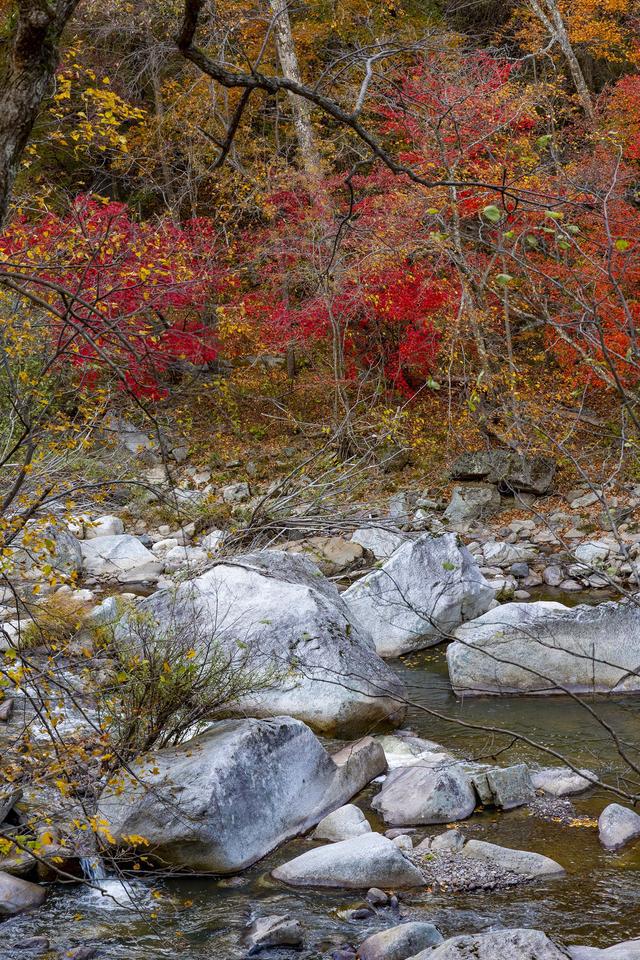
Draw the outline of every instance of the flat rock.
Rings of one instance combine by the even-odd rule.
[[[590,788],[596,778],[594,773],[587,769],[581,769],[579,774],[567,767],[551,767],[530,772],[533,785],[536,789],[541,789],[547,794],[556,797],[562,797],[580,793]]]
[[[385,822],[398,826],[447,823],[468,818],[476,807],[476,797],[468,777],[456,763],[426,769],[420,765],[399,768],[391,772],[386,779],[379,794],[372,801],[371,806],[382,815]]]
[[[582,605],[571,608],[553,602],[513,603],[505,604],[458,628],[455,633],[456,641],[448,646],[447,657],[451,682],[456,692],[465,694],[554,693],[616,693],[640,690],[640,607],[630,601],[604,602],[596,606]]]
[[[451,498],[442,518],[452,525],[460,529],[468,528],[471,521],[488,519],[500,510],[502,503],[500,495],[495,486],[488,484],[467,484],[455,486],[452,492]]]
[[[108,782],[99,799],[98,815],[104,819],[117,848],[139,847],[163,863],[199,871],[224,874],[244,869],[286,840],[309,830],[330,812],[341,806],[387,767],[382,750],[370,737],[332,758],[307,726],[287,716],[266,720],[226,720],[212,725],[205,733],[184,744],[144,756],[132,764],[135,777],[121,770]],[[130,837],[144,838],[132,844]]]
[[[613,803],[607,806],[602,812],[598,821],[599,837],[602,844],[608,849],[616,849],[640,836],[640,815],[634,811],[617,803]]]
[[[530,878],[545,876],[556,876],[565,873],[564,869],[555,861],[543,855],[533,852],[517,850],[478,840],[469,840],[461,852],[462,856],[497,864],[506,870]]]
[[[367,938],[359,947],[357,952],[359,960],[404,960],[418,952],[443,943],[443,938],[435,926],[431,923],[414,921],[401,924],[375,934]]]
[[[375,832],[362,836],[310,850],[277,868],[271,873],[274,878],[295,886],[337,887],[367,889],[373,886],[385,888],[406,888],[423,886],[423,879],[420,870],[404,856],[392,841]]]
[[[353,584],[343,595],[353,620],[373,637],[377,652],[382,656],[395,656],[438,643],[451,634],[455,627],[487,610],[494,597],[494,592],[481,573],[469,551],[458,543],[454,534],[446,534],[436,537],[426,534],[404,544],[378,569]]]
[[[135,537],[127,534],[121,535],[100,536],[94,539],[86,540],[80,542],[85,574],[103,582],[125,584],[157,581],[163,570],[163,563]]]

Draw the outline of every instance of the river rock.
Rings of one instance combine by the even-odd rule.
[[[451,467],[450,474],[453,480],[474,480],[497,484],[500,490],[507,493],[519,492],[539,495],[548,493],[552,487],[556,468],[554,461],[548,457],[539,455],[525,456],[509,450],[494,449],[468,452],[459,457]]]
[[[585,946],[575,946],[569,947],[569,954],[572,960],[640,960],[640,939],[635,939],[616,944],[606,948],[597,948]]]
[[[530,803],[535,797],[534,787],[526,764],[518,764],[504,768],[495,767],[475,774],[472,779],[480,798],[483,803],[493,805],[504,810],[513,809]],[[485,783],[480,783],[481,777]]]
[[[454,829],[450,829],[439,835],[431,838],[429,849],[434,852],[439,853],[459,853],[465,845],[465,838],[461,831]]]
[[[443,937],[432,923],[415,921],[401,924],[374,934],[361,943],[357,952],[359,960],[404,960],[418,952],[443,943]]]
[[[632,840],[640,836],[640,816],[635,811],[616,803],[607,806],[602,812],[598,821],[599,837],[602,844],[608,849],[617,849]]]
[[[11,916],[34,909],[42,905],[46,898],[46,889],[40,886],[0,871],[0,916]]]
[[[470,840],[465,844],[461,855],[486,862],[496,864],[501,868],[526,877],[556,876],[565,873],[564,869],[555,861],[543,855],[533,852],[517,850],[478,840]]]
[[[127,846],[126,837],[142,837],[149,842],[143,849],[166,864],[200,871],[227,874],[246,868],[287,839],[309,830],[331,811],[341,806],[387,766],[381,748],[368,737],[332,758],[307,726],[287,716],[264,720],[227,720],[213,724],[205,733],[184,744],[141,757],[131,767],[136,775],[120,772],[105,786],[99,801],[99,817],[103,817],[117,846]]]
[[[580,793],[590,788],[597,778],[593,772],[587,769],[582,769],[579,774],[567,767],[552,767],[530,772],[533,786],[554,797],[562,797]]]
[[[372,635],[378,653],[383,656],[395,656],[439,643],[460,624],[486,611],[494,597],[494,592],[480,572],[472,556],[464,546],[460,546],[452,533],[436,537],[426,534],[413,541],[406,542],[377,570],[360,579],[343,594],[352,618]]]
[[[507,567],[513,564],[523,562],[532,558],[533,554],[532,548],[524,543],[516,544],[498,541],[491,541],[484,544],[483,549],[483,554],[484,560],[487,565],[499,567]]]
[[[85,574],[101,582],[116,583],[121,585],[157,581],[163,570],[163,563],[135,537],[126,535],[101,536],[94,539],[81,541],[81,549]]]
[[[82,562],[81,541],[64,526],[59,523],[48,523],[43,525],[40,521],[30,521],[10,549],[14,552],[7,560],[13,569],[14,575],[32,580],[39,580],[43,578],[42,568],[50,567],[64,578],[78,578],[82,571]],[[11,569],[7,566],[4,571],[7,576]]]
[[[352,804],[347,804],[334,811],[320,821],[313,834],[314,839],[337,842],[371,832],[371,827],[364,814],[358,807]]]
[[[371,833],[365,835],[310,850],[277,868],[271,873],[274,878],[295,886],[340,887],[360,889],[374,886],[398,888],[423,886],[422,875],[418,868],[405,857],[392,841],[377,833]]]
[[[512,929],[491,931],[479,934],[458,936],[448,940],[434,950],[424,951],[414,956],[411,960],[567,960],[567,952],[541,931],[528,929]]]
[[[272,549],[219,562],[199,577],[180,584],[177,588],[158,591],[138,604],[138,612],[159,625],[194,626],[194,646],[204,656],[222,649],[257,674],[275,674],[266,689],[244,696],[228,708],[241,715],[266,716],[285,714],[296,717],[325,734],[351,736],[381,721],[396,723],[402,719],[406,708],[399,700],[404,690],[395,673],[377,656],[366,628],[361,626],[335,588],[308,558]],[[127,632],[126,621],[118,629]]]
[[[194,567],[202,567],[207,564],[209,557],[208,552],[202,548],[197,546],[176,545],[167,551],[164,557],[164,568],[166,573],[172,573],[183,569],[187,570]]]
[[[640,690],[640,607],[630,601],[606,602],[596,606],[580,605],[570,609],[554,602],[506,603],[458,629],[455,634],[457,642],[450,644],[447,651],[450,678],[455,691],[468,694],[561,693],[566,690],[577,693],[608,693]]]
[[[414,736],[383,735],[376,737],[376,741],[383,747],[389,771],[400,767],[418,765],[431,768],[454,760],[453,756],[440,744]]]
[[[258,918],[253,922],[248,933],[246,940],[250,955],[254,955],[262,951],[279,947],[302,948],[304,939],[302,927],[299,921],[287,915],[273,915]]]
[[[122,535],[124,532],[124,525],[122,520],[116,516],[112,515],[104,515],[93,520],[84,522],[84,539],[89,540],[104,536]]]
[[[466,819],[473,813],[476,803],[475,793],[468,778],[456,763],[440,766],[432,769],[416,766],[398,768],[388,775],[379,794],[372,801],[371,806],[382,815],[385,822],[398,826],[437,824]]]
[[[444,520],[457,527],[468,527],[471,521],[487,519],[497,513],[501,507],[501,498],[495,486],[488,484],[466,484],[454,487],[450,501],[443,515]]]
[[[377,560],[386,560],[406,541],[406,537],[399,531],[387,527],[373,526],[359,528],[353,533],[351,540],[373,555]]]

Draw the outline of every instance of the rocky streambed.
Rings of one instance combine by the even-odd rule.
[[[0,955],[13,958],[28,955],[18,945],[37,935],[65,948],[94,945],[104,957],[148,960],[179,955],[195,959],[217,957],[233,959],[247,956],[247,930],[256,918],[285,914],[299,923],[304,945],[296,955],[315,960],[359,944],[371,935],[405,921],[433,922],[445,938],[499,927],[540,928],[565,943],[605,947],[637,936],[640,895],[640,845],[608,853],[599,841],[595,820],[611,798],[594,789],[536,810],[536,804],[502,812],[488,807],[457,826],[466,838],[539,853],[560,863],[567,873],[517,884],[488,881],[487,888],[459,889],[459,873],[445,862],[438,877],[423,888],[397,890],[398,905],[368,903],[365,890],[318,887],[294,887],[273,878],[271,871],[321,843],[310,835],[288,842],[242,873],[219,879],[190,877],[146,881],[130,873],[125,884],[113,878],[99,881],[94,889],[56,885],[42,909],[3,922]],[[577,704],[564,696],[546,700],[544,710],[531,698],[476,698],[462,702],[454,697],[448,684],[444,651],[439,648],[393,664],[415,698],[436,711],[478,726],[463,730],[411,707],[405,725],[421,736],[445,744],[455,752],[491,765],[495,739],[480,727],[498,724],[533,736],[545,744],[564,753],[578,766],[613,775],[617,766],[606,737]],[[633,696],[605,703],[605,716],[640,750],[640,739]],[[380,784],[371,784],[355,800],[375,831],[390,829],[370,807]],[[520,742],[498,758],[503,767],[517,762],[540,763],[540,755]],[[447,825],[416,827],[411,836],[415,848],[424,837],[448,833]],[[280,949],[268,955],[284,958],[292,953]],[[425,863],[432,875],[435,857]],[[325,741],[334,751],[342,742]]]
[[[476,529],[469,547],[434,521],[425,535],[420,507],[408,528],[386,523],[298,547],[220,556],[221,536],[147,537],[147,546],[112,516],[97,518],[80,541],[67,531],[54,531],[55,561],[73,567],[82,590],[64,590],[91,608],[75,643],[57,656],[58,666],[78,695],[51,707],[63,735],[92,738],[92,683],[76,674],[94,628],[134,644],[141,624],[151,624],[157,639],[168,624],[195,637],[187,658],[204,668],[214,654],[276,669],[260,691],[245,691],[208,730],[184,745],[154,752],[91,786],[103,854],[82,841],[62,849],[49,839],[44,863],[3,863],[0,868],[49,885],[0,889],[4,913],[0,956],[152,958],[173,956],[239,958],[259,953],[348,960],[359,949],[361,960],[406,960],[410,957],[552,960],[630,960],[638,955],[637,943],[607,954],[590,953],[637,937],[640,894],[640,817],[629,807],[640,757],[638,714],[640,619],[633,597],[608,599],[635,574],[610,559],[616,545],[595,539],[560,570],[538,554],[532,528],[516,520],[501,535]],[[28,691],[17,684],[0,738],[26,726],[36,739],[44,733]],[[40,661],[32,622],[13,619],[7,603],[3,645],[18,652],[26,630],[31,660]],[[32,802],[27,783],[21,800],[5,789],[2,813],[15,834]],[[94,650],[96,671],[109,669],[108,645]],[[67,883],[53,883],[49,863],[67,867]],[[34,897],[29,912],[17,912],[12,896]],[[314,563],[341,573],[340,591]],[[56,823],[47,793],[41,818]],[[106,589],[129,597],[125,608]],[[87,883],[72,882],[81,870]]]

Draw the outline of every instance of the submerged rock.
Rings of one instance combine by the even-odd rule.
[[[383,751],[370,739],[349,746],[348,755],[333,759],[306,725],[289,717],[279,717],[268,720],[229,720],[214,724],[207,732],[182,745],[152,753],[131,764],[132,774],[122,771],[113,777],[103,791],[98,804],[98,816],[103,818],[118,848],[138,847],[157,861],[181,868],[224,874],[247,868],[285,840],[310,829],[335,808],[340,807],[386,767]]]
[[[505,604],[458,628],[455,633],[456,641],[448,646],[447,657],[451,681],[455,692],[468,694],[561,693],[565,691],[580,693],[614,693],[640,690],[640,607],[629,601],[603,603],[597,606],[580,605],[571,609],[552,602],[517,603]]]
[[[450,635],[456,626],[487,611],[495,593],[481,573],[469,551],[458,544],[456,536],[450,533],[437,537],[426,534],[401,546],[382,567],[359,580],[343,594],[353,621],[368,631],[374,639],[377,652],[382,656],[390,657],[437,644]]]
[[[408,860],[392,841],[377,833],[371,833],[363,836],[324,846],[308,851],[272,871],[273,878],[295,886],[369,888],[373,886],[399,888],[423,886],[423,879],[420,870]]]
[[[406,709],[399,699],[405,690],[394,672],[377,656],[368,632],[353,615],[336,589],[307,557],[268,550],[219,562],[204,574],[173,589],[160,590],[138,604],[138,615],[150,617],[160,628],[193,629],[195,650],[202,656],[219,656],[220,650],[258,675],[269,675],[268,688],[244,696],[226,709],[240,715],[265,716],[284,714],[297,717],[323,734],[352,736],[380,721],[400,722]],[[118,629],[126,634],[128,627],[126,620]]]
[[[636,812],[617,803],[613,803],[607,806],[602,812],[598,821],[599,837],[602,844],[608,849],[617,849],[632,840],[640,836],[640,816]]]
[[[270,916],[257,918],[252,924],[247,937],[247,945],[249,949],[249,955],[255,955],[264,950],[280,947],[299,948],[303,947],[303,931],[300,922],[287,915],[274,915]]]

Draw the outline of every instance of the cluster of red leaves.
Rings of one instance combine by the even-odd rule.
[[[108,369],[115,373],[120,385],[139,395],[159,396],[161,375],[179,361],[205,365],[217,356],[215,329],[205,321],[202,307],[209,302],[221,279],[215,226],[210,220],[194,220],[180,226],[168,220],[151,223],[136,222],[126,205],[80,196],[64,217],[48,212],[35,221],[19,215],[0,239],[1,270],[16,286],[47,305],[54,319],[50,334],[59,354],[78,368],[85,386],[89,386]]]

